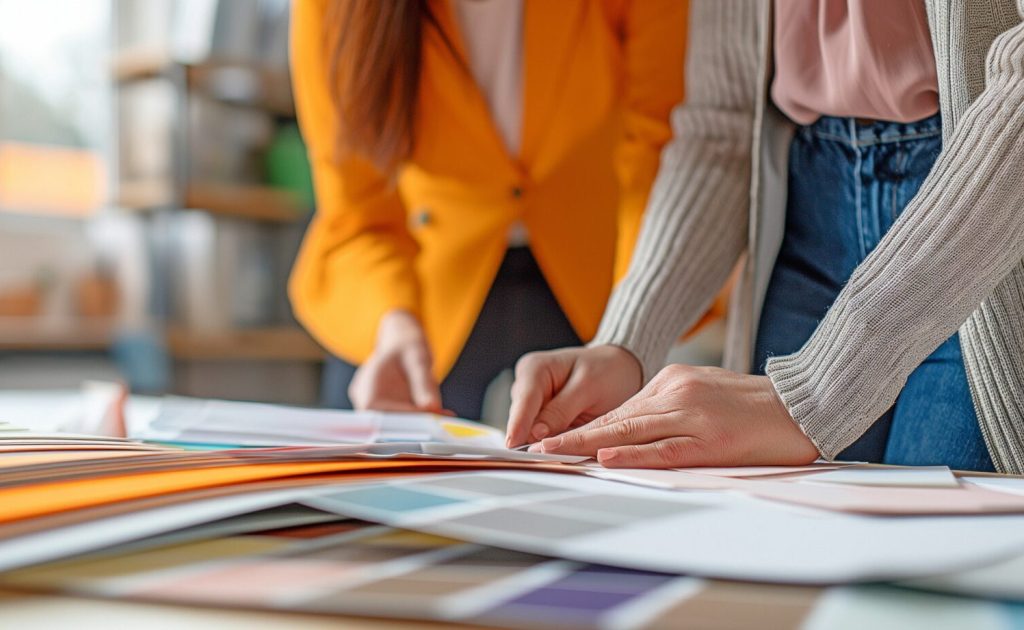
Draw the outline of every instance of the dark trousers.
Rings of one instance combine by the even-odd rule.
[[[442,403],[462,418],[477,419],[481,418],[484,395],[487,387],[503,370],[513,367],[520,356],[529,352],[577,345],[581,343],[544,279],[536,262],[528,248],[519,247],[508,250],[468,340],[450,373],[441,384]],[[353,408],[348,396],[348,387],[357,367],[332,356],[325,365],[322,383],[322,400],[325,407],[347,409]]]

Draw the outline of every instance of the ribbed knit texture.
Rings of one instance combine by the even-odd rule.
[[[644,217],[642,230],[627,274],[615,289],[592,345],[611,344],[627,348],[642,362],[646,382],[662,367],[673,341],[707,311],[746,244],[749,204],[750,156],[758,59],[758,19],[751,0],[694,0],[691,4],[689,47],[686,68],[686,101],[672,112],[674,139],[663,149],[659,171]]]
[[[1018,265],[972,315],[960,330],[964,359],[981,429],[996,468],[1002,472],[1024,475],[1024,359],[1024,284],[1024,266]]]
[[[798,353],[769,360],[766,370],[789,409],[826,458],[830,458],[857,439],[895,400],[910,373],[955,331],[1024,257],[1024,214],[1019,206],[1024,198],[1024,27],[1014,27],[996,39],[988,56],[986,87],[957,122],[927,180],[879,245],[857,269],[807,344]]]
[[[960,329],[961,346],[980,426],[995,466],[1001,472],[1024,474],[1024,266],[1018,264]],[[959,117],[944,115],[947,110],[960,114],[978,95],[985,84],[970,78],[984,76],[983,67],[986,41],[969,37],[952,37],[948,40],[961,48],[944,50],[950,59],[963,59],[965,66],[959,76],[952,72],[947,73],[943,100],[944,123],[959,124]],[[1003,2],[993,6],[989,2],[943,3],[937,11],[959,12],[954,22],[959,30],[978,23],[989,32],[1000,33],[1012,27],[1020,18]],[[1020,14],[1024,16],[1024,2],[1020,2]],[[946,63],[946,67],[953,68],[956,64]]]
[[[894,402],[910,373],[963,323],[965,361],[982,429],[999,470],[1024,472],[1024,214],[1024,29],[998,0],[929,0],[928,7],[939,73],[945,147],[929,177],[877,248],[857,269],[809,341],[798,353],[769,360],[768,373],[794,418],[827,458],[831,458],[861,435]],[[595,342],[625,346],[640,358],[647,379],[660,367],[674,337],[694,323],[708,305],[746,243],[751,128],[754,94],[758,41],[765,29],[757,24],[755,0],[696,0],[692,6],[690,52],[687,70],[689,100],[674,113],[677,139],[666,150],[630,271],[614,293]],[[982,79],[978,59],[995,33]]]

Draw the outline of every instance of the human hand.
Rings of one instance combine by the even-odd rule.
[[[371,409],[387,411],[442,412],[440,389],[431,372],[431,354],[421,325],[413,315],[405,311],[392,311],[384,315],[379,326],[376,344],[373,353],[365,363],[357,369],[349,388],[349,396],[356,410]]]
[[[506,444],[511,448],[552,435],[556,435],[572,427],[581,425],[617,407],[638,391],[642,384],[642,370],[639,362],[630,352],[618,346],[603,345],[594,347],[570,348],[527,354],[519,360],[516,366]]]
[[[557,437],[549,438],[531,448],[540,452],[595,456],[603,466],[625,468],[670,468],[703,466],[800,465],[813,462],[819,455],[818,450],[792,418],[768,377],[740,374],[721,369],[671,365],[664,369],[639,393],[621,406],[586,425]]]

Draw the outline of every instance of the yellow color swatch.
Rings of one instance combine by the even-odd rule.
[[[487,428],[481,428],[450,422],[441,422],[442,428],[450,435],[457,438],[470,438],[485,437],[491,434]]]

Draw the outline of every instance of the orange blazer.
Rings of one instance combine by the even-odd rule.
[[[425,27],[414,153],[391,183],[359,155],[338,156],[335,147],[339,121],[330,94],[323,34],[328,0],[293,1],[291,58],[296,106],[312,164],[318,207],[290,278],[289,291],[296,317],[328,350],[352,363],[362,363],[372,351],[379,319],[389,309],[407,309],[421,320],[433,353],[435,374],[440,380],[451,369],[473,326],[506,251],[510,225],[521,220],[528,230],[530,247],[562,309],[582,339],[593,337],[614,280],[625,272],[663,145],[670,137],[669,112],[683,98],[683,72],[688,1],[679,0],[527,0],[524,4],[524,97],[520,155],[509,155],[466,62],[465,50],[449,0],[431,0],[432,7],[455,50],[454,55],[436,29]]]

